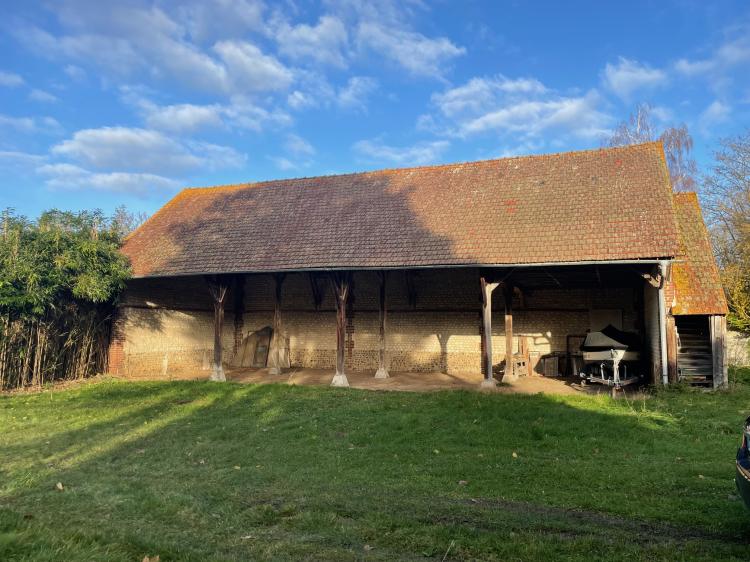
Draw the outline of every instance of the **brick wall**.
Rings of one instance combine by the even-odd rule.
[[[481,367],[481,323],[478,272],[472,269],[418,271],[409,280],[404,272],[389,273],[387,296],[388,305],[387,344],[390,369],[396,371],[478,372]],[[193,375],[209,368],[213,344],[213,306],[202,278],[185,278],[131,280],[123,297],[116,321],[110,355],[110,371],[129,376],[152,375],[174,376]],[[545,289],[529,290],[514,299],[514,348],[518,350],[518,336],[526,336],[535,356],[565,350],[567,334],[584,334],[591,326],[592,310],[620,311],[623,329],[636,330],[637,320],[633,289]],[[326,279],[322,276],[318,282],[324,296],[318,310],[315,306],[310,278],[305,274],[288,274],[282,290],[282,314],[284,333],[292,366],[333,369],[335,362],[335,311],[332,293]],[[375,370],[378,357],[378,279],[373,271],[354,274],[350,319],[346,332],[346,367],[351,370]],[[243,336],[272,324],[274,285],[270,275],[253,275],[244,280]],[[505,348],[502,291],[493,294],[493,344],[496,364],[502,361]],[[235,339],[234,294],[230,284],[223,329],[224,361],[231,364]],[[414,288],[415,302],[409,302],[409,285]]]

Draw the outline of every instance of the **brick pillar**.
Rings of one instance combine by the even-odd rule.
[[[108,349],[107,364],[106,372],[110,374],[117,375],[123,374],[125,357],[124,354],[124,327],[125,319],[119,307],[113,314],[110,335],[110,341]]]

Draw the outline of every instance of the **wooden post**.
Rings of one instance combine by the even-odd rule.
[[[233,300],[234,328],[234,335],[233,350],[234,364],[237,365],[236,359],[242,345],[243,339],[244,315],[244,288],[245,276],[241,274],[237,274],[234,278],[234,283],[233,292],[234,296]]]
[[[481,384],[482,388],[494,388],[498,382],[493,378],[492,332],[492,292],[500,283],[488,282],[486,276],[480,276],[480,283],[482,295],[483,339],[484,355],[483,359],[484,367],[484,378]]]
[[[275,293],[274,306],[273,328],[269,361],[269,375],[278,375],[282,374],[282,370],[285,366],[284,353],[284,342],[281,309],[282,290],[285,274],[281,273],[274,274]]]
[[[351,273],[347,272],[335,272],[331,274],[331,281],[334,293],[334,297],[336,302],[336,332],[337,338],[336,361],[336,371],[330,386],[335,386],[348,387],[349,385],[344,366],[345,360],[345,341],[346,319],[346,309],[350,286],[351,278]]]
[[[389,373],[387,369],[386,362],[386,293],[387,271],[378,271],[379,285],[379,342],[380,346],[379,355],[379,364],[375,376],[376,379],[384,379],[389,378]]]
[[[709,317],[709,323],[712,353],[712,364],[713,368],[712,379],[714,388],[728,386],[726,354],[725,346],[726,330],[726,317],[715,315]]]
[[[670,384],[674,384],[678,382],[677,355],[677,336],[675,319],[672,314],[668,314],[666,320],[667,355],[668,371],[668,380]]]
[[[226,377],[223,369],[222,360],[222,339],[221,341],[224,313],[224,305],[227,289],[227,283],[223,278],[217,275],[207,278],[208,287],[213,300],[214,308],[214,348],[212,368],[212,372],[210,376],[210,380],[215,381],[226,381]]]
[[[513,286],[509,283],[503,285],[505,315],[505,371],[502,380],[505,382],[511,382],[517,380],[517,375],[515,372],[515,362],[513,352],[513,316],[512,311],[513,291]]]

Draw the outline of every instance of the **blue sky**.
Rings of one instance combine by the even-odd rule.
[[[182,187],[356,171],[598,147],[607,133],[640,102],[650,103],[659,127],[685,122],[694,136],[698,164],[705,171],[719,138],[740,133],[750,125],[750,3],[745,1],[513,2],[493,1],[325,0],[321,2],[244,0],[142,1],[77,1],[21,2],[2,0],[0,35],[0,205],[34,217],[45,208],[113,210],[118,204],[152,213]]]

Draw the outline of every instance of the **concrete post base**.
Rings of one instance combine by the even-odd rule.
[[[386,379],[390,377],[389,373],[386,368],[382,367],[376,371],[376,372],[374,376],[375,379]]]
[[[217,382],[226,382],[226,377],[222,366],[213,369],[209,380]]]
[[[331,383],[331,386],[338,387],[348,387],[349,385],[348,380],[345,374],[341,373],[335,374]]]
[[[496,388],[497,384],[497,381],[493,378],[484,378],[480,384],[480,388],[485,389],[492,389]]]
[[[269,375],[274,375],[274,376],[283,374],[282,373],[282,371],[280,367],[269,367]]]

